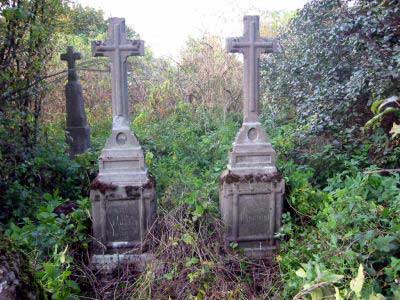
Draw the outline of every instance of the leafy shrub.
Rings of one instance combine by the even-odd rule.
[[[331,287],[330,292],[335,293],[333,287],[337,287],[343,295],[347,294],[346,289],[348,289],[350,279],[356,277],[360,263],[365,267],[365,281],[361,299],[368,299],[374,293],[380,293],[389,297],[399,297],[399,289],[392,274],[398,274],[396,259],[400,244],[398,231],[400,224],[399,214],[400,210],[399,175],[385,177],[378,174],[365,174],[350,170],[332,178],[324,191],[328,196],[325,201],[321,202],[321,208],[313,218],[313,226],[300,226],[293,222],[293,216],[286,214],[285,223],[281,234],[287,237],[287,241],[282,246],[280,261],[286,286],[285,291],[286,295],[292,295],[302,288],[306,289],[313,285],[316,290],[322,282]],[[331,281],[318,275],[322,272],[339,275]],[[303,270],[300,277],[296,272],[300,267]]]
[[[63,199],[56,195],[45,194],[43,200],[36,213],[35,218],[24,218],[22,223],[18,225],[11,223],[9,227],[6,231],[6,235],[21,249],[29,253],[36,268],[36,275],[44,290],[52,296],[52,299],[73,299],[79,292],[79,287],[77,283],[71,279],[73,259],[71,255],[87,249],[90,241],[89,234],[89,214],[90,203],[87,198],[78,201],[76,207],[72,202],[66,203]],[[66,215],[62,207],[68,211]]]
[[[396,160],[383,161],[378,158],[395,154],[396,144],[384,141],[384,145],[374,142],[367,132],[363,132],[363,125],[373,116],[369,108],[374,101],[398,94],[400,83],[399,64],[400,46],[398,17],[399,11],[399,0],[382,1],[314,0],[306,4],[295,16],[279,37],[280,51],[268,57],[263,64],[262,69],[265,92],[264,97],[270,107],[274,108],[274,115],[269,112],[266,116],[280,115],[279,119],[285,122],[294,122],[303,132],[298,134],[294,154],[302,151],[302,158],[291,156],[299,163],[309,163],[308,154],[322,153],[326,145],[331,145],[331,152],[339,152],[346,155],[349,160],[360,147],[369,147],[368,161],[374,164],[395,168],[400,162]],[[323,176],[321,183],[336,172],[340,172],[342,168],[324,168],[334,171]],[[332,159],[325,158],[319,162],[332,162]],[[319,167],[313,166],[319,174]]]
[[[232,116],[224,120],[220,119],[221,109],[215,109],[207,110],[201,107],[193,109],[188,104],[181,102],[176,109],[171,109],[169,113],[162,117],[143,111],[134,119],[134,129],[146,151],[146,161],[147,165],[156,178],[158,192],[174,200],[173,205],[189,204],[195,215],[200,216],[208,209],[216,211],[218,198],[218,178],[226,166],[228,154],[237,126]]]
[[[75,161],[70,159],[66,153],[63,130],[56,129],[53,133],[51,128],[46,128],[49,130],[46,137],[35,147],[35,151],[29,151],[22,162],[17,159],[0,161],[1,172],[3,180],[0,183],[1,203],[0,221],[5,223],[9,220],[17,220],[31,215],[40,203],[42,196],[46,193],[58,193],[63,199],[76,200],[88,194],[89,183],[93,179],[94,171],[94,153],[88,153],[81,156]],[[0,148],[0,155],[3,153]]]

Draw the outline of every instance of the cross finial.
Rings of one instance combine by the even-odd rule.
[[[244,34],[242,37],[232,38],[228,38],[226,46],[227,52],[236,53],[242,53],[244,56],[244,83],[243,87],[244,97],[244,122],[258,122],[259,82],[259,58],[261,53],[273,53],[275,50],[275,43],[273,39],[268,39],[260,37],[259,30],[259,16],[244,16]]]
[[[92,43],[92,51],[94,56],[106,56],[110,58],[112,82],[112,97],[113,119],[113,128],[122,126],[129,127],[129,111],[128,102],[127,79],[127,71],[126,60],[128,56],[139,55],[144,55],[144,41],[140,40],[127,40],[126,37],[125,20],[122,18],[109,18],[108,36],[106,41],[96,41]]]
[[[76,67],[75,61],[81,59],[81,54],[78,52],[74,52],[74,47],[72,46],[67,46],[67,48],[66,53],[64,53],[60,55],[60,59],[64,61],[67,61],[68,69],[68,80],[71,81],[77,80]]]

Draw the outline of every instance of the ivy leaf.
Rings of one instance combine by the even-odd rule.
[[[392,242],[395,242],[396,238],[392,236],[388,235],[389,236],[380,236],[375,239],[374,244],[376,245],[377,249],[383,252],[389,252],[396,249],[398,247]]]
[[[371,106],[371,110],[374,115],[378,114],[379,110],[379,106],[384,102],[384,99],[380,100],[378,100],[374,102]]]
[[[194,239],[190,234],[186,233],[184,235],[183,233],[182,239],[185,244],[190,245],[194,245],[195,243]]]
[[[332,273],[328,273],[330,272],[323,274],[323,277],[322,275],[321,279],[326,282],[333,283],[337,282],[343,279],[343,278],[345,276],[336,274]]]
[[[361,291],[363,287],[364,281],[365,280],[364,273],[363,265],[361,264],[360,264],[357,275],[355,278],[351,280],[350,285],[351,290],[359,297],[361,296]]]

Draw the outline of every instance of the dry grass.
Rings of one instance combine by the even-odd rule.
[[[263,260],[253,261],[246,258],[238,251],[234,251],[225,245],[223,237],[223,225],[219,219],[208,214],[194,222],[187,206],[181,206],[169,211],[160,208],[159,217],[148,237],[149,251],[155,254],[156,259],[148,264],[144,272],[140,273],[131,265],[123,265],[112,277],[101,280],[100,274],[94,274],[85,263],[80,270],[84,275],[88,284],[89,294],[95,299],[216,299],[279,299],[281,284],[278,264],[273,260]]]

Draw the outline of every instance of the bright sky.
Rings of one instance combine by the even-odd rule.
[[[263,11],[284,10],[292,10],[302,7],[307,0],[77,0],[81,4],[102,9],[107,17],[122,17],[126,19],[126,24],[132,27],[145,41],[145,46],[151,47],[156,56],[177,57],[189,36],[198,37],[205,33],[223,37],[238,36],[242,35],[242,15],[247,14],[259,14]]]

